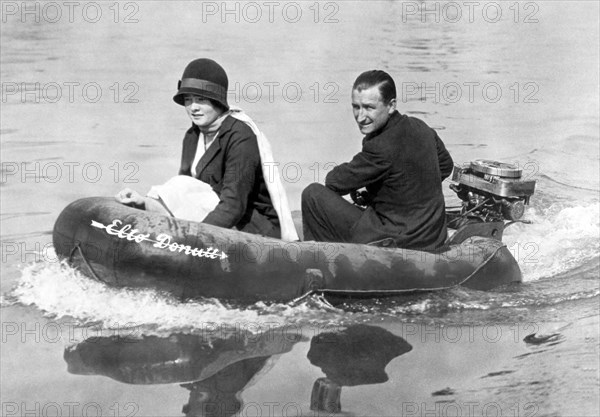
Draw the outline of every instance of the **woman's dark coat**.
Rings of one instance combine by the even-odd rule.
[[[195,178],[209,184],[219,197],[220,201],[216,208],[202,222],[225,228],[236,228],[243,231],[275,237],[280,237],[278,216],[274,209],[264,180],[257,140],[251,128],[241,121],[229,116],[223,122],[217,136],[197,164]],[[191,176],[191,168],[197,149],[200,130],[195,124],[186,133],[184,138],[181,164],[179,174]]]

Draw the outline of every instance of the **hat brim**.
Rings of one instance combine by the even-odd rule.
[[[174,102],[182,106],[185,106],[185,101],[184,103],[185,96],[189,94],[216,101],[222,105],[227,110],[229,110],[229,106],[225,98],[225,100],[217,94],[210,91],[202,90],[190,87],[181,87],[177,93],[173,98]]]

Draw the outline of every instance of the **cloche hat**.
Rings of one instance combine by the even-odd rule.
[[[226,72],[220,65],[211,59],[201,58],[193,61],[188,64],[184,71],[181,79],[178,83],[178,93],[172,98],[176,103],[183,106],[185,94],[193,94],[217,101],[227,109],[230,109],[227,101],[228,79]]]

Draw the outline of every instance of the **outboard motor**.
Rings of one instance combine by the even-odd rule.
[[[451,243],[457,243],[473,235],[491,237],[501,240],[504,227],[518,221],[525,222],[522,218],[525,208],[534,192],[536,180],[522,180],[522,170],[515,165],[489,160],[476,160],[462,166],[456,165],[453,171],[451,189],[455,192],[462,202],[462,208],[447,211],[449,228],[458,230],[450,239]]]

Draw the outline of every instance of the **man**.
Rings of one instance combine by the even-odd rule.
[[[427,250],[433,250],[443,245],[447,235],[442,181],[452,173],[453,161],[437,133],[420,120],[396,112],[396,90],[394,81],[387,73],[378,70],[366,71],[358,77],[353,85],[352,98],[353,113],[361,133],[365,134],[362,151],[349,162],[339,165],[327,175],[324,186],[316,183],[308,186],[302,193],[302,210],[305,240],[360,243],[371,243],[391,238],[397,247]],[[350,193],[355,201],[362,205],[367,205],[366,209],[354,205],[341,197]],[[356,192],[366,186],[366,194]]]

